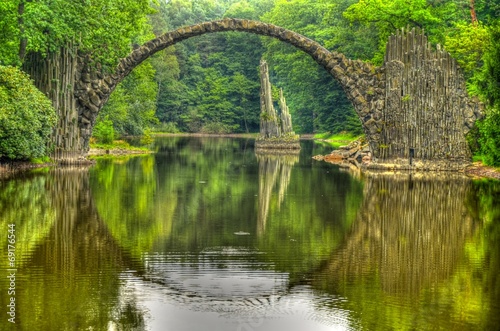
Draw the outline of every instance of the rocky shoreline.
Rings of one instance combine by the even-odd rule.
[[[391,171],[395,172],[399,171],[436,172],[449,172],[462,173],[467,176],[476,179],[484,178],[500,180],[500,169],[496,169],[478,162],[470,163],[458,161],[453,161],[427,162],[420,160],[416,160],[410,165],[407,160],[394,160],[390,163],[373,163],[371,154],[367,145],[361,140],[356,140],[347,145],[335,150],[330,154],[313,156],[313,159],[330,163],[335,164],[343,168],[355,169],[359,171]]]
[[[338,165],[339,167],[353,169],[360,171],[409,171],[426,172],[430,171],[437,172],[449,172],[462,173],[473,178],[488,178],[500,180],[500,169],[486,166],[480,162],[471,163],[461,160],[449,160],[431,161],[414,159],[412,160],[395,159],[385,163],[372,162],[372,156],[369,148],[364,138],[351,141],[348,145],[342,146],[327,155],[319,155],[313,156],[313,159]]]
[[[495,169],[495,168],[483,165],[481,162],[474,162],[473,164],[468,166],[465,170],[465,174],[470,177],[477,179],[484,178],[488,178],[493,179],[500,180],[500,170]]]
[[[28,162],[22,161],[11,161],[9,162],[1,162],[0,165],[0,178],[13,174],[21,172],[35,169],[48,167],[56,165],[53,163],[48,163],[36,164]]]
[[[301,150],[300,143],[298,137],[291,138],[287,138],[277,137],[279,138],[256,139],[255,144],[255,150],[258,154],[258,152],[263,152],[281,154],[296,153],[300,153],[300,148]]]
[[[313,156],[313,159],[332,163],[344,168],[354,168],[359,170],[363,168],[370,170],[388,170],[392,171],[405,170],[416,170],[431,171],[440,170],[438,165],[426,167],[416,167],[410,168],[393,164],[369,164],[371,161],[371,154],[362,141],[355,141],[350,144],[342,147],[328,155],[321,155]],[[463,173],[469,177],[476,179],[486,178],[500,180],[500,169],[496,169],[485,165],[480,162],[475,162],[471,164],[461,164],[457,165],[457,169],[447,169],[451,171]],[[53,162],[36,164],[25,161],[14,161],[0,162],[0,178],[35,169],[57,166],[59,165]],[[96,149],[94,148],[89,150],[87,156],[104,156],[108,155],[112,156],[141,155],[153,153],[153,151],[147,150],[129,150],[120,148],[110,149]],[[292,154],[301,151],[290,146],[285,150],[284,154]],[[268,149],[264,148],[261,152],[276,153],[277,149]],[[87,158],[85,160],[87,164],[92,164],[96,162]]]
[[[36,169],[51,167],[72,165],[71,163],[61,162],[32,163],[28,161],[9,161],[1,162],[0,160],[0,179],[15,174]],[[85,157],[82,157],[78,164],[85,165],[91,165],[95,163],[95,160],[89,159],[89,157],[102,156],[108,156],[143,155],[153,153],[151,150],[132,150],[119,148],[109,149],[101,149],[91,148]]]

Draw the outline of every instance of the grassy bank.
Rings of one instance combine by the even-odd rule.
[[[326,144],[331,147],[336,149],[342,146],[347,145],[351,142],[359,138],[361,136],[351,134],[347,132],[343,132],[336,134],[332,134],[328,132],[326,133],[315,134],[313,138],[316,142]]]
[[[110,155],[140,154],[146,154],[151,153],[150,149],[146,147],[140,147],[132,146],[127,142],[123,140],[116,140],[111,144],[106,144],[91,142],[90,145],[90,149],[88,154],[89,156]]]

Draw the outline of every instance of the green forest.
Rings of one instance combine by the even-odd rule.
[[[177,27],[228,17],[258,20],[275,24],[302,34],[324,45],[327,49],[345,54],[350,59],[360,59],[378,65],[382,63],[387,37],[402,27],[423,28],[432,43],[443,45],[459,63],[467,80],[468,93],[476,96],[487,105],[486,115],[468,139],[474,153],[489,164],[500,166],[500,42],[500,0],[396,0],[392,1],[366,0],[85,0],[74,1],[52,0],[4,0],[0,4],[0,156],[14,158],[36,157],[46,152],[42,147],[31,153],[28,147],[20,149],[10,132],[37,137],[36,142],[49,139],[46,128],[54,119],[45,112],[42,99],[18,101],[32,111],[39,111],[40,126],[31,126],[29,116],[13,119],[15,110],[12,84],[7,83],[21,75],[28,54],[35,52],[44,55],[76,43],[81,54],[89,54],[98,66],[110,70],[124,57],[141,44]],[[147,60],[120,84],[100,113],[93,135],[101,139],[111,136],[148,134],[152,132],[250,133],[259,131],[260,111],[258,65],[262,58],[269,63],[273,86],[283,89],[293,118],[296,133],[362,133],[361,124],[339,84],[306,54],[278,40],[239,32],[228,32],[195,37],[175,45]]]

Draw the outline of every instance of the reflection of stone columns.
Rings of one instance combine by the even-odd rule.
[[[114,239],[99,216],[93,202],[90,188],[88,167],[65,167],[52,170],[48,175],[44,193],[49,197],[50,208],[56,214],[54,223],[46,236],[34,249],[27,265],[20,271],[31,283],[22,284],[24,291],[20,299],[20,311],[33,312],[33,317],[24,321],[28,325],[25,329],[35,329],[43,318],[46,329],[54,330],[61,326],[61,321],[73,325],[78,325],[78,329],[86,329],[90,328],[107,329],[111,322],[124,327],[117,329],[130,329],[130,325],[143,318],[142,313],[129,298],[125,303],[120,293],[120,274],[124,269],[137,270],[137,274],[142,274],[144,269],[139,261],[133,261]],[[44,276],[39,278],[40,269],[44,271]],[[127,320],[133,314],[134,321]],[[45,282],[48,277],[53,282]]]
[[[273,189],[278,182],[279,187],[278,198],[278,208],[281,206],[289,184],[291,175],[291,171],[295,163],[297,163],[299,159],[299,155],[283,155],[261,154],[256,154],[259,164],[259,205],[257,233],[259,234],[264,234]]]
[[[377,278],[377,284],[384,292],[392,294],[417,294],[422,289],[448,279],[455,270],[463,253],[466,240],[472,236],[476,227],[475,219],[468,207],[471,196],[471,182],[468,178],[456,176],[452,179],[445,174],[436,174],[432,176],[428,174],[392,176],[369,175],[365,184],[364,201],[351,231],[345,240],[344,246],[334,254],[321,273],[328,273],[329,284],[318,285],[328,287],[334,284],[341,284],[347,279]]]
[[[47,180],[46,189],[46,194],[50,196],[52,208],[56,214],[55,221],[46,241],[35,253],[55,270],[73,273],[77,270],[84,270],[92,267],[88,263],[96,263],[95,268],[102,264],[111,264],[116,266],[125,265],[130,268],[128,258],[116,242],[101,219],[95,207],[90,189],[89,174],[88,167],[68,167],[53,169]]]
[[[90,202],[89,179],[88,167],[65,167],[52,170],[48,180],[47,188],[47,194],[51,196],[52,206],[56,213],[56,217],[55,222],[50,234],[52,245],[47,245],[45,248],[50,250],[44,252],[45,258],[50,258],[52,262],[51,266],[54,270],[67,272],[71,275],[74,275],[75,264],[82,260],[77,255],[74,249],[76,237],[75,233],[79,219],[89,219],[88,214],[91,210]],[[88,235],[93,236],[90,232]]]

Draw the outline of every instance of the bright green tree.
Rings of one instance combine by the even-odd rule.
[[[492,25],[489,30],[491,41],[483,57],[484,63],[482,70],[482,76],[479,84],[479,89],[487,102],[488,106],[485,119],[480,125],[481,136],[479,140],[481,145],[483,155],[486,163],[491,165],[500,166],[500,45],[496,41],[500,40],[500,21],[497,21],[496,24]]]
[[[457,61],[460,66],[468,77],[471,77],[474,73],[480,69],[483,63],[482,57],[485,50],[488,46],[489,35],[486,26],[480,23],[474,24],[463,22],[458,22],[448,35],[445,42],[445,48]]]
[[[119,59],[129,52],[130,40],[147,20],[146,14],[152,13],[149,0],[104,0],[82,1],[44,0],[35,1],[23,0],[4,0],[0,5],[0,26],[2,30],[0,37],[3,46],[0,52],[0,60],[7,64],[19,64],[23,59],[23,55],[32,52],[38,52],[45,53],[54,51],[61,47],[65,47],[70,42],[77,42],[81,51],[91,53],[94,60],[105,66],[113,66]]]
[[[17,25],[17,14],[18,10],[16,1],[2,1],[0,4],[0,31],[3,31],[0,35],[0,40],[2,43],[2,47],[0,47],[0,65],[15,64],[19,64],[18,59],[19,35],[19,29]]]
[[[469,14],[469,10],[463,10],[463,2],[457,0],[447,1],[405,0],[384,1],[378,0],[360,0],[353,4],[344,12],[344,16],[352,22],[358,22],[373,29],[378,32],[379,40],[379,48],[372,61],[377,64],[382,64],[385,51],[385,47],[388,37],[398,29],[405,28],[412,28],[417,27],[425,30],[432,42],[437,43],[444,43],[448,30],[455,22],[467,19]]]
[[[117,134],[124,135],[142,135],[146,129],[157,123],[155,115],[156,109],[156,99],[158,88],[154,80],[155,70],[149,61],[146,61],[132,71],[111,95],[110,99],[100,112],[98,121],[107,118],[112,121],[114,127]]]
[[[139,66],[134,69],[119,85],[111,95],[109,101],[103,108],[100,113],[97,122],[106,119],[112,121],[115,132],[119,135],[141,135],[152,126],[157,123],[156,112],[156,101],[158,93],[158,85],[155,79],[156,71],[152,64],[152,59],[148,59]],[[131,37],[129,37],[129,42],[138,45],[154,38],[152,27],[145,19],[139,19],[142,23]]]
[[[7,158],[7,159],[24,160],[46,156],[49,151],[50,136],[52,129],[56,122],[56,116],[50,102],[33,84],[29,77],[14,67],[8,67],[0,66],[0,159]]]
[[[105,117],[105,118],[98,121],[95,126],[93,130],[93,136],[97,141],[98,143],[105,144],[112,144],[114,140],[115,136],[115,131],[113,126],[113,122],[107,117]]]

